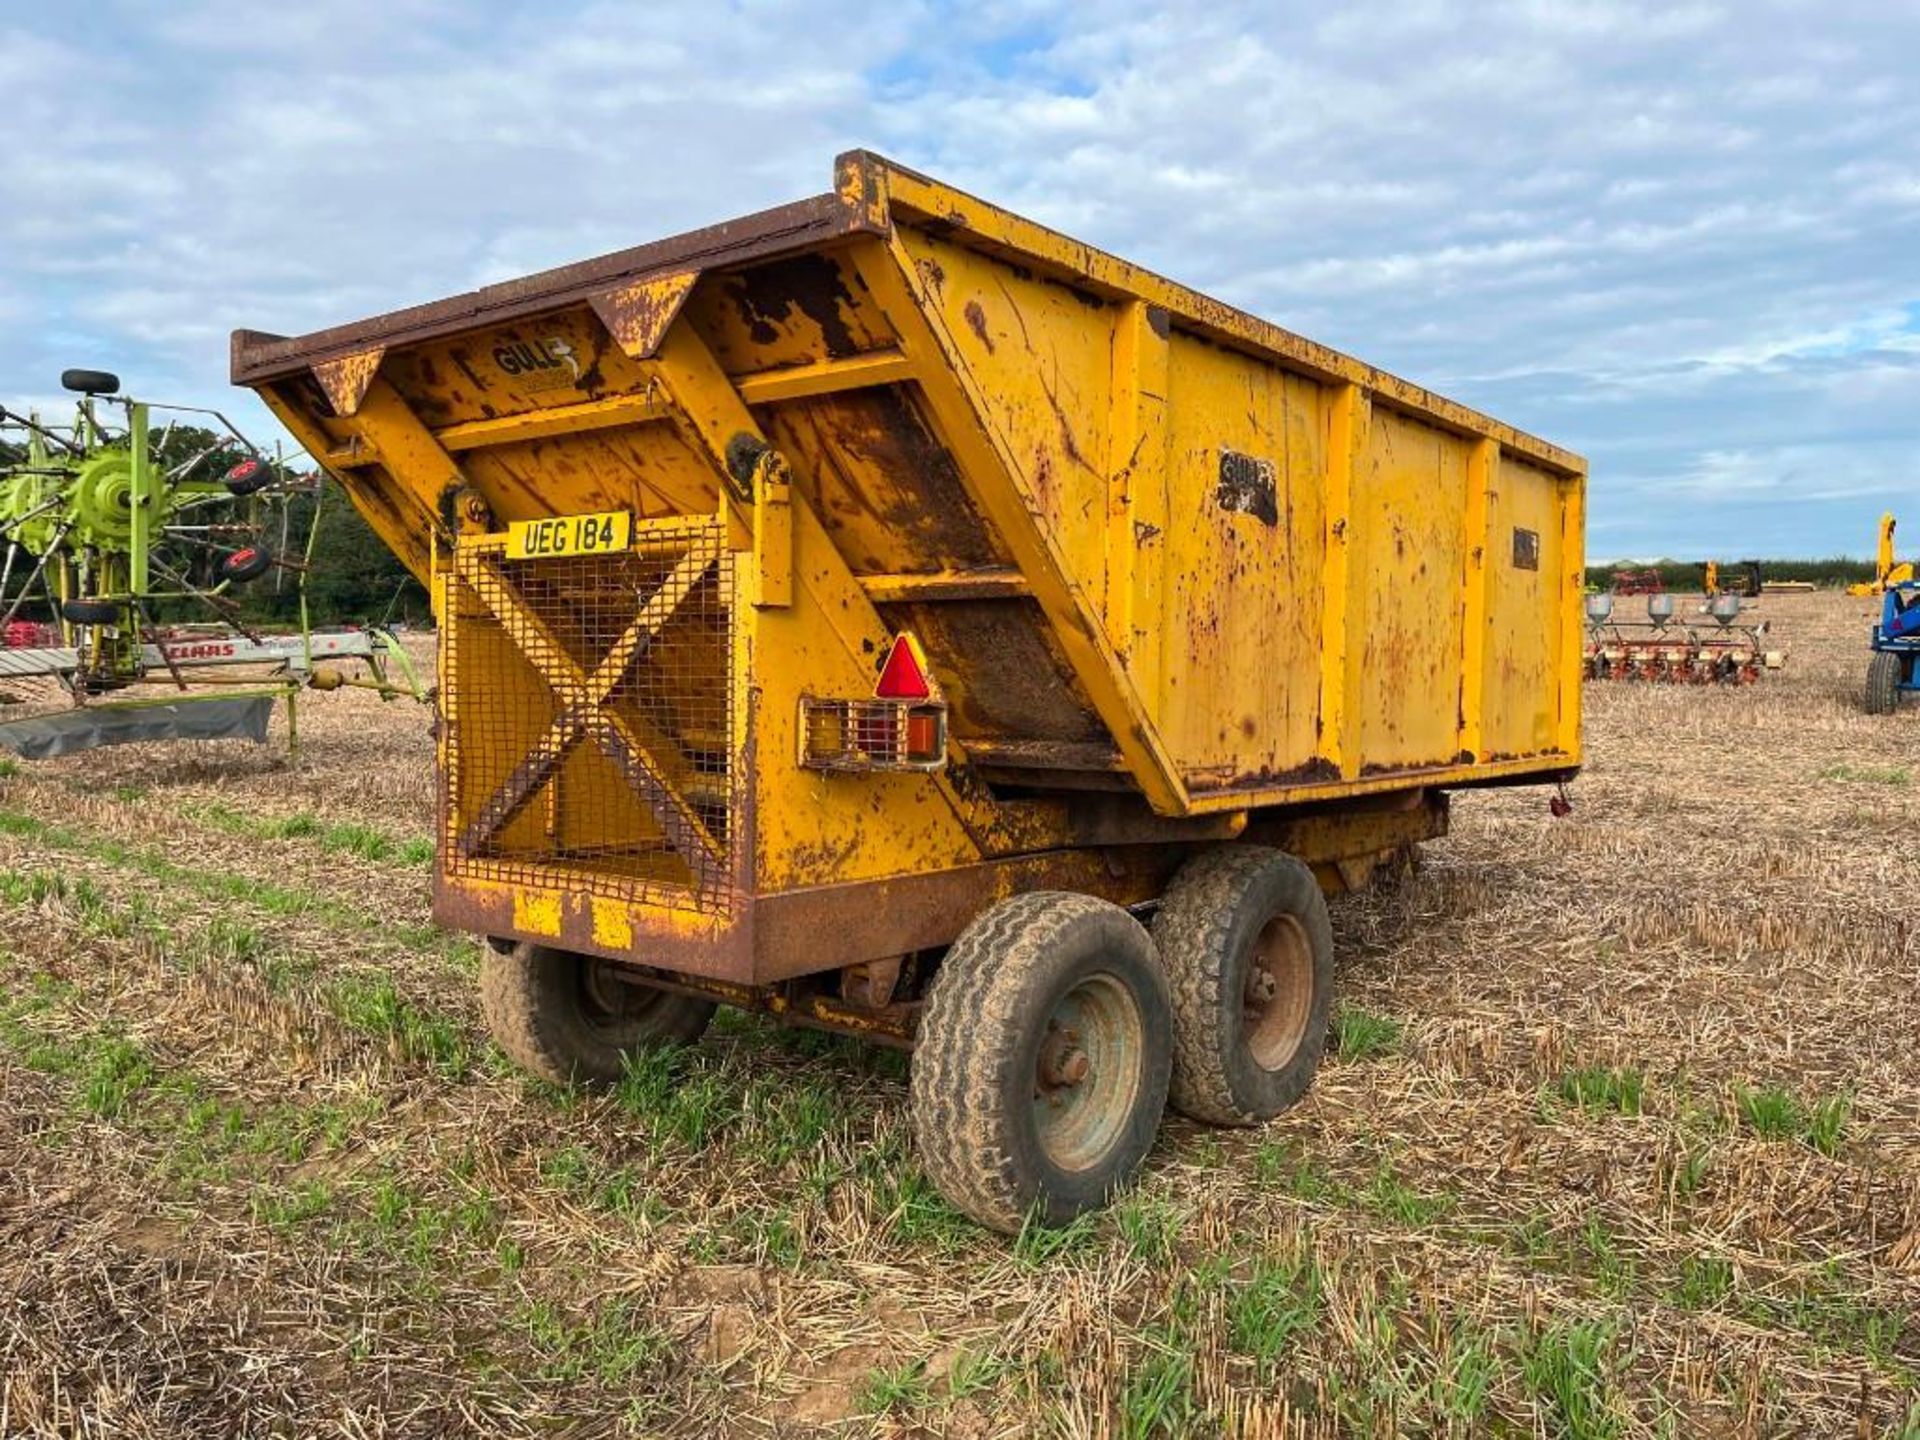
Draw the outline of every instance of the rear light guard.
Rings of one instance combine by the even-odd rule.
[[[847,699],[803,697],[800,702],[800,765],[805,769],[841,773],[939,770],[946,764],[947,732],[947,705],[939,700]]]

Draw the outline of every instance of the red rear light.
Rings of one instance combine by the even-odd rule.
[[[946,762],[947,707],[939,701],[917,703],[880,699],[837,700],[805,697],[801,700],[800,761],[803,768],[835,772],[926,771],[942,768]]]
[[[907,717],[906,751],[909,759],[920,760],[937,757],[941,748],[938,733],[940,728],[937,716],[924,708],[908,710]]]

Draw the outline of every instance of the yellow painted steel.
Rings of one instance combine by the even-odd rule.
[[[1896,518],[1892,512],[1885,512],[1880,520],[1877,535],[1875,578],[1872,582],[1859,582],[1848,587],[1848,594],[1856,596],[1880,595],[1893,586],[1910,584],[1915,580],[1916,568],[1913,562],[1897,562],[1895,546]]]
[[[300,341],[236,335],[235,370],[342,482],[383,539],[434,585],[448,627],[489,610],[504,639],[474,648],[450,686],[552,686],[556,694],[604,698],[644,655],[579,655],[516,610],[486,567],[510,524],[546,516],[622,511],[634,516],[634,543],[690,521],[717,526],[730,552],[731,811],[737,902],[865,880],[938,873],[1075,845],[1091,792],[1155,816],[1278,814],[1306,802],[1564,775],[1578,765],[1584,461],[1565,450],[875,156],[842,156],[832,195],[717,230]],[[951,764],[943,773],[832,775],[799,767],[801,698],[866,696],[891,635],[914,633],[951,707]],[[705,910],[571,889],[558,867],[550,886],[443,877],[443,891],[510,912],[528,935],[557,935],[572,914],[607,954],[645,946],[647,935],[722,936],[731,921]],[[579,811],[514,819],[525,846],[542,826],[575,857],[634,839]],[[668,831],[705,836],[709,812],[685,797],[656,806]],[[537,753],[549,719],[536,709],[508,744]],[[455,776],[448,835],[475,821]]]

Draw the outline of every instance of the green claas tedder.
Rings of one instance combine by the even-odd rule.
[[[913,1124],[928,1173],[953,1202],[991,1226],[1062,1221],[1105,1200],[1143,1161],[1167,1102],[1215,1124],[1261,1122],[1303,1094],[1323,1053],[1334,961],[1326,902],[1445,829],[1449,788],[1558,781],[1579,764],[1583,461],[1553,445],[874,156],[851,154],[832,193],[698,232],[297,339],[237,333],[233,377],[255,389],[432,591],[440,627],[438,920],[488,937],[482,995],[499,1041],[530,1069],[556,1079],[615,1079],[636,1048],[693,1041],[720,1001],[912,1049]]]
[[[320,516],[316,476],[298,474],[252,444],[217,411],[149,404],[120,395],[118,377],[99,370],[67,370],[61,381],[81,397],[65,424],[0,409],[0,699],[0,746],[32,759],[148,739],[264,738],[272,705],[303,689],[365,684],[386,694],[419,693],[404,652],[379,631],[313,632],[305,625],[305,575]],[[246,619],[238,589],[276,572],[292,572],[300,589],[302,625],[298,635],[267,636]],[[311,495],[304,554],[289,553],[292,498]]]

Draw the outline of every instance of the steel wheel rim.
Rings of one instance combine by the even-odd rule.
[[[1281,1070],[1292,1060],[1305,1038],[1312,1007],[1313,991],[1313,947],[1304,927],[1292,913],[1280,913],[1266,921],[1250,950],[1242,994],[1242,1019],[1245,1044],[1255,1064],[1267,1071]]]
[[[580,984],[583,1015],[591,1026],[606,1031],[615,1031],[631,1026],[645,1017],[665,993],[649,986],[631,983],[621,978],[618,967],[611,962],[590,956],[580,966]]]
[[[1145,1027],[1141,1009],[1131,990],[1114,975],[1102,972],[1083,978],[1056,1002],[1046,1021],[1034,1060],[1032,1119],[1041,1150],[1052,1165],[1065,1172],[1087,1171],[1099,1165],[1121,1141],[1137,1104],[1145,1062]]]

